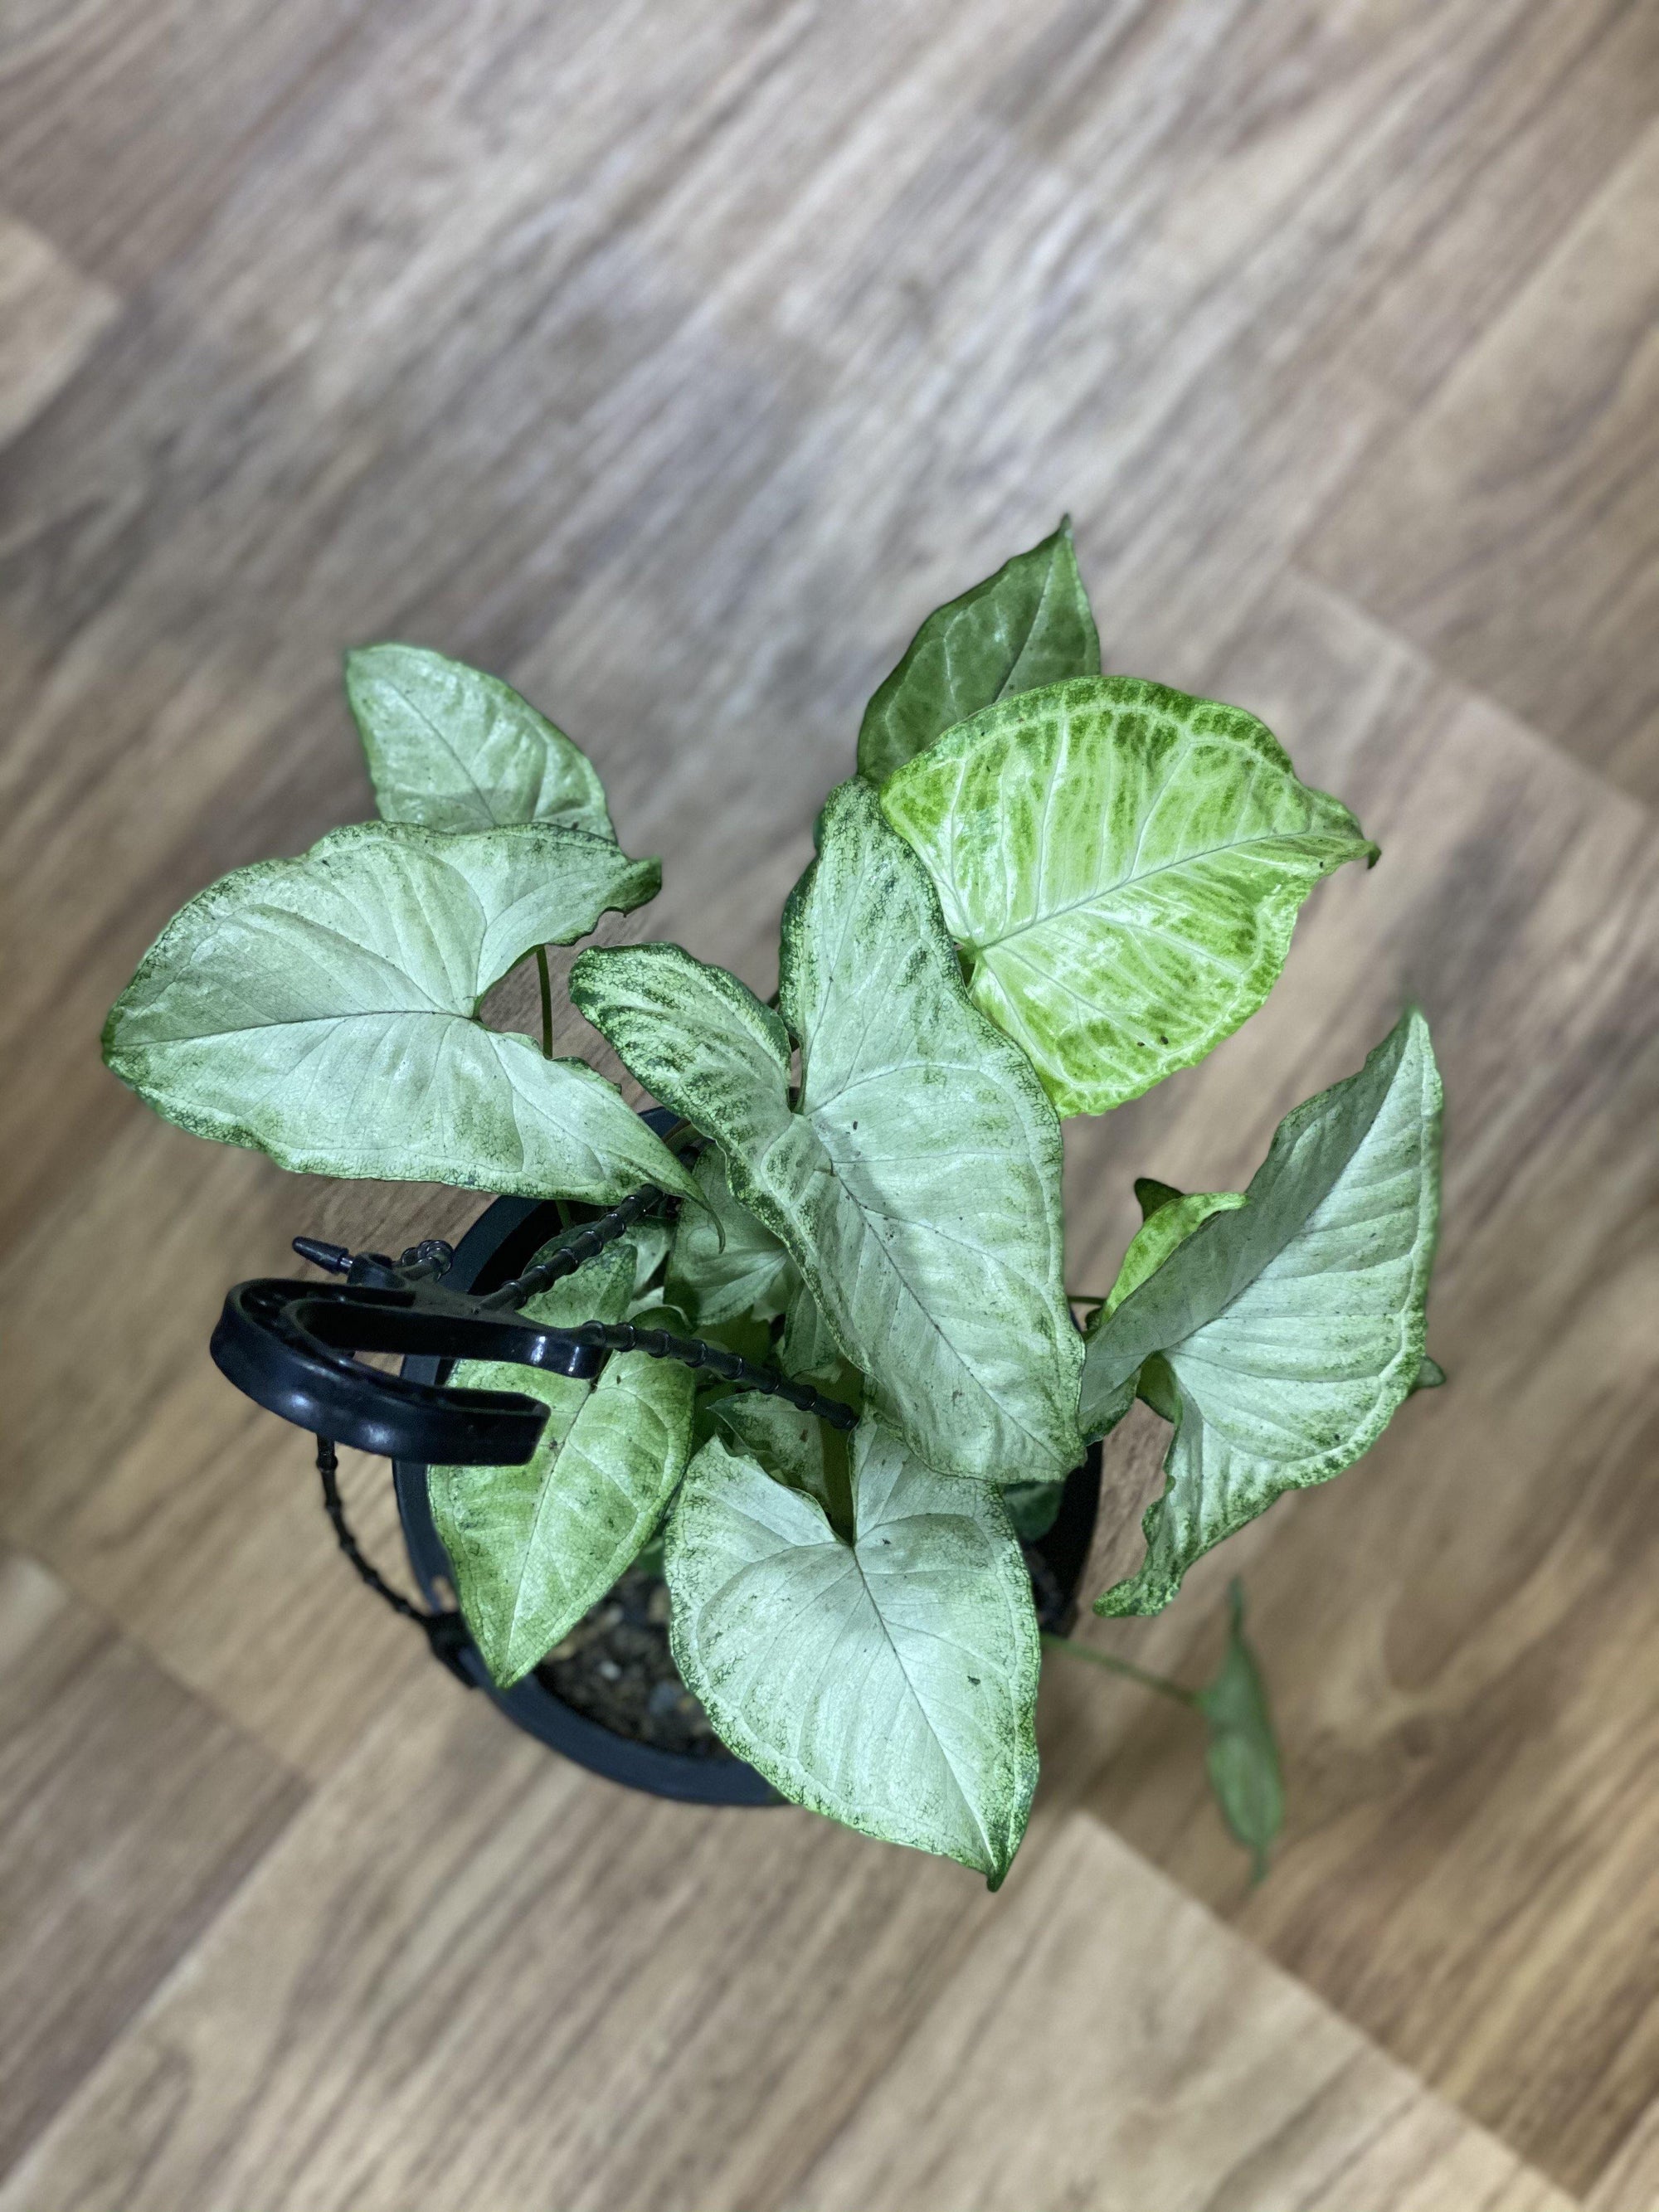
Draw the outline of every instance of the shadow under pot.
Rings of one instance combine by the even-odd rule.
[[[458,1650],[458,1670],[518,1726],[580,1765],[613,1781],[656,1796],[708,1804],[758,1807],[784,1802],[756,1770],[726,1750],[675,1671],[667,1642],[667,1591],[659,1575],[635,1566],[538,1668],[507,1690],[495,1686],[470,1638]],[[1041,1625],[1060,1632],[1070,1627],[1097,1515],[1101,1448],[1097,1444],[1064,1485],[1057,1516],[1044,1534],[1024,1545]],[[554,1205],[506,1197],[491,1205],[461,1241],[446,1283],[456,1290],[486,1293],[524,1271],[562,1224]],[[451,1605],[452,1568],[432,1521],[424,1463],[394,1461],[396,1493],[411,1571],[428,1605],[441,1612]],[[453,1363],[425,1356],[404,1360],[403,1372],[412,1380],[441,1383]],[[567,1216],[588,1217],[594,1209],[566,1207]]]

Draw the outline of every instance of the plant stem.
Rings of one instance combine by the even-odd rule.
[[[1198,1703],[1196,1693],[1168,1678],[1140,1668],[1126,1659],[1065,1636],[1042,1632],[1042,1644],[1066,1651],[1192,1708]]]
[[[542,1046],[544,1059],[553,1059],[552,1003],[550,970],[545,946],[538,945],[536,951],[540,990],[542,1020]]]

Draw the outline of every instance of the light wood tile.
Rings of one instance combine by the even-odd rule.
[[[298,1807],[301,1784],[72,1599],[45,1567],[19,1552],[0,1548],[0,2170],[7,2168],[191,1945]]]
[[[0,212],[0,445],[16,434],[73,374],[118,308],[118,301],[106,287],[82,276],[37,230]]]
[[[0,1388],[15,1407],[0,1501],[0,1529],[35,1552],[177,1677],[289,1765],[317,1773],[332,1763],[399,1681],[430,1663],[424,1641],[358,1584],[340,1555],[321,1508],[310,1439],[253,1406],[219,1376],[207,1341],[227,1287],[252,1274],[303,1273],[288,1245],[295,1230],[316,1227],[319,1182],[283,1175],[255,1155],[200,1145],[134,1107],[123,1137],[75,1193],[16,1251],[0,1291]],[[342,1483],[360,1538],[394,1581],[407,1579],[386,1463],[345,1455]]]
[[[1444,1239],[1430,1309],[1431,1340],[1452,1385],[1407,1406],[1372,1455],[1339,1483],[1287,1502],[1195,1573],[1188,1593],[1158,1624],[1095,1632],[1127,1650],[1212,1664],[1225,1576],[1243,1564],[1288,1751],[1292,1823],[1282,1865],[1257,1893],[1212,1817],[1184,1716],[1142,1717],[1127,1696],[1056,1678],[1048,1722],[1061,1771],[1084,1761],[1077,1730],[1115,1730],[1089,1800],[1178,1879],[1218,1905],[1395,2055],[1574,2190],[1588,2186],[1650,2103],[1659,2064],[1659,1999],[1650,1967],[1659,1812],[1648,1785],[1659,1746],[1648,1686],[1659,1641],[1659,1512],[1651,1480],[1659,1319],[1659,1168],[1651,1142],[1659,1082],[1659,855],[1649,816],[1310,585],[1292,581],[1217,672],[1220,690],[1268,714],[1307,774],[1349,797],[1384,848],[1378,869],[1325,887],[1268,1010],[1200,1069],[1087,1133],[1075,1149],[1075,1178],[1108,1182],[1120,1236],[1129,1175],[1147,1170],[1193,1188],[1239,1187],[1286,1105],[1355,1065],[1409,989],[1429,1010],[1449,1094]],[[1121,1451],[1137,1501],[1154,1480],[1150,1417]]]
[[[1443,666],[1480,686],[1640,797],[1659,799],[1659,682],[1652,645],[1659,618],[1659,272],[1651,243],[1659,228],[1659,125],[1656,125],[1486,337],[1467,351],[1428,405],[1378,452],[1313,541],[1310,557],[1316,569],[1419,642]]]
[[[865,1841],[793,1808],[720,1812],[653,1802],[584,1775],[519,1735],[434,1670],[403,1693],[340,1775],[324,1786],[173,1984],[147,2011],[0,2194],[3,2212],[69,2204],[87,2212],[404,2212],[440,2185],[482,2212],[616,2212],[620,2206],[738,2212],[773,2206],[902,2043],[971,1936],[1001,1908],[964,1870]]]
[[[1585,2212],[1650,2212],[1659,2201],[1659,2103],[1648,2110],[1584,2200]]]
[[[1201,2212],[1221,2204],[1239,2212],[1571,2212],[1568,2200],[1421,2086],[1115,1838],[1075,1815],[1032,1881],[978,1942],[905,2049],[787,2203],[791,2212],[1027,2212],[1033,2205],[1084,2212]]]
[[[1573,623],[1563,684],[1633,685],[1645,432],[1620,412],[1549,422],[1632,339],[1646,295],[1640,216],[1659,68],[1659,13],[1611,0],[1114,1],[716,3],[669,24],[646,0],[179,9],[25,0],[0,32],[0,196],[49,302],[27,418],[0,456],[0,1033],[5,1530],[109,1617],[215,1737],[326,1779],[321,1808],[110,2057],[8,2203],[402,2206],[451,2169],[482,2205],[774,2204],[913,2032],[988,1906],[952,1875],[794,1819],[756,1827],[617,1799],[505,1736],[351,1581],[317,1510],[303,1443],[240,1405],[203,1348],[224,1284],[277,1265],[295,1228],[395,1243],[469,1219],[476,1196],[289,1181],[148,1121],[96,1064],[102,1012],[168,911],[211,876],[368,811],[335,672],[343,643],[409,634],[517,679],[593,753],[629,848],[665,854],[665,896],[611,933],[675,937],[770,988],[778,909],[869,692],[923,612],[1074,508],[1111,663],[1244,696],[1385,835],[1383,870],[1322,891],[1269,1012],[1194,1076],[1072,1138],[1079,1271],[1107,1268],[1127,1231],[1132,1173],[1236,1181],[1294,1100],[1355,1064],[1408,985],[1427,1000],[1452,1081],[1451,1216],[1435,1333],[1459,1379],[1348,1486],[1279,1510],[1241,1544],[1291,1739],[1296,1830],[1282,1873],[1252,1902],[1199,1791],[1192,1741],[1138,1723],[1109,1684],[1058,1674],[1045,1692],[1046,1805],[1085,1800],[1557,2174],[1636,2190],[1659,2056],[1647,1982],[1650,1724],[1632,1688],[1654,1642],[1638,1430],[1654,1289],[1638,1238],[1652,1157],[1644,817],[1283,563],[1338,501],[1363,501],[1454,416],[1468,434],[1427,489],[1447,545],[1510,521],[1539,592],[1507,696],[1565,732],[1534,640]],[[1128,1645],[1207,1664],[1225,1561]],[[1486,556],[1445,604],[1480,648],[1516,635],[1511,567]],[[1151,1417],[1117,1441],[1119,1544],[1157,1460]],[[1642,791],[1652,769],[1628,733],[1593,756]],[[370,1531],[390,1535],[384,1480],[351,1468]],[[1373,558],[1395,578],[1415,510]],[[131,1941],[174,1941],[139,1901]]]

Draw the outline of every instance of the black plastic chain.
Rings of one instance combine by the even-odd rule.
[[[316,1441],[316,1460],[325,1510],[343,1553],[366,1584],[401,1616],[418,1625],[426,1635],[434,1656],[469,1687],[474,1686],[461,1661],[461,1653],[471,1641],[459,1611],[428,1611],[420,1607],[387,1583],[363,1553],[348,1522],[338,1485],[338,1463],[336,1446],[331,1439],[319,1436]]]
[[[627,1196],[614,1208],[573,1233],[547,1258],[480,1300],[484,1307],[515,1309],[556,1282],[578,1271],[581,1266],[629,1231],[641,1218],[667,1200],[669,1194],[647,1184]]]
[[[714,1343],[630,1324],[588,1322],[567,1331],[576,1344],[609,1352],[641,1352],[656,1359],[672,1359],[744,1389],[775,1396],[845,1432],[858,1425],[854,1408]],[[398,1614],[421,1627],[434,1656],[468,1687],[475,1685],[461,1658],[471,1640],[459,1611],[425,1611],[386,1582],[361,1548],[349,1523],[338,1486],[338,1460],[334,1441],[318,1436],[317,1461],[325,1507],[343,1552],[364,1583]],[[485,1307],[513,1309],[582,1267],[670,1195],[647,1184],[568,1237],[550,1256],[479,1301]],[[410,1273],[442,1273],[447,1262],[448,1248],[434,1245],[405,1255]],[[342,1249],[295,1238],[295,1245],[317,1263],[341,1272],[351,1257]]]
[[[853,1408],[772,1369],[761,1367],[722,1346],[698,1339],[684,1339],[663,1329],[592,1322],[572,1326],[567,1333],[579,1345],[611,1352],[642,1352],[655,1358],[673,1360],[696,1370],[705,1370],[741,1389],[781,1398],[800,1410],[845,1431],[855,1428],[859,1417]]]

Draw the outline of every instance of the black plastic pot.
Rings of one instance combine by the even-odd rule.
[[[520,1727],[579,1764],[619,1784],[661,1796],[711,1804],[762,1806],[782,1802],[758,1771],[740,1760],[671,1752],[617,1735],[564,1702],[534,1673],[505,1691],[495,1687],[476,1649],[468,1642],[459,1650],[459,1670]],[[1041,1539],[1025,1547],[1043,1627],[1069,1628],[1097,1519],[1100,1483],[1100,1447],[1068,1479],[1054,1527]],[[561,1225],[554,1206],[531,1200],[503,1198],[491,1205],[459,1243],[447,1282],[458,1290],[486,1292],[521,1273]],[[401,1460],[393,1462],[397,1498],[411,1569],[428,1605],[441,1611],[451,1601],[438,1585],[451,1579],[451,1569],[429,1512],[425,1464]],[[448,1364],[428,1358],[405,1360],[403,1371],[414,1381],[443,1381]]]

